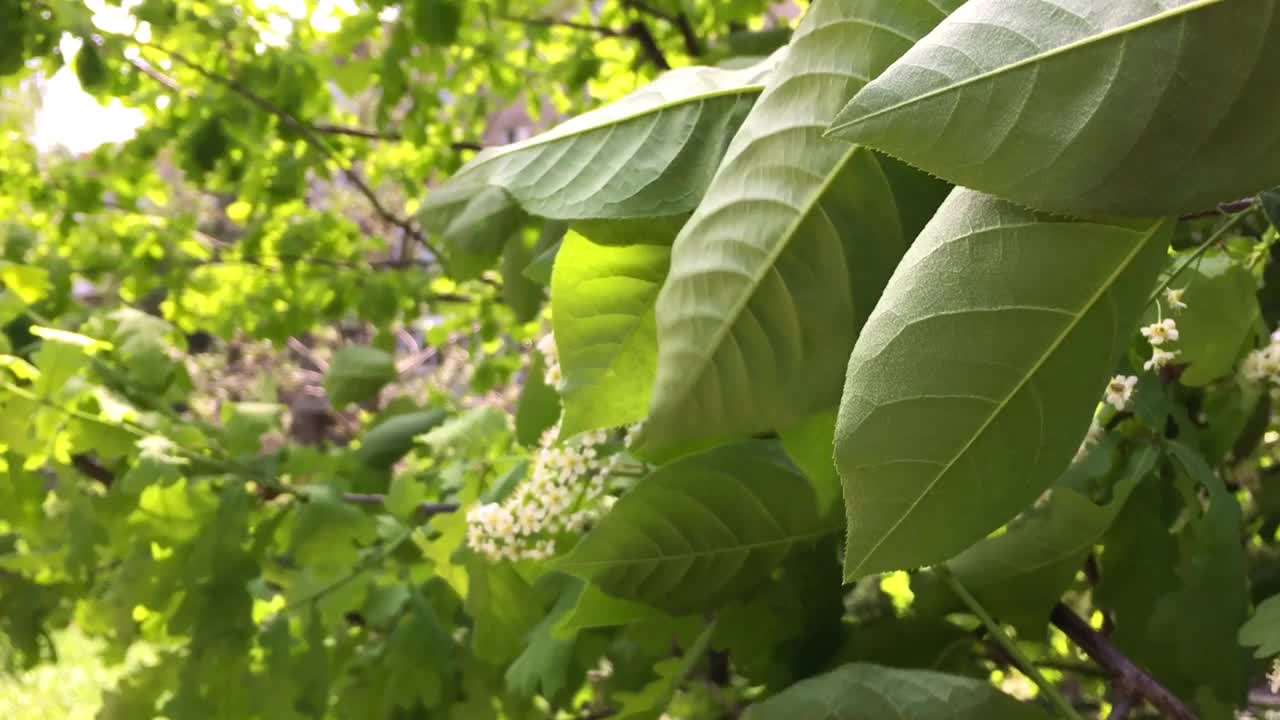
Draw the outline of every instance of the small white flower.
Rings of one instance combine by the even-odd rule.
[[[1164,295],[1166,303],[1172,310],[1179,310],[1186,309],[1187,306],[1183,300],[1186,288],[1169,288],[1164,291]]]
[[[1123,411],[1128,405],[1131,399],[1138,380],[1136,376],[1115,375],[1111,380],[1105,390],[1105,401],[1110,404],[1118,411]]]
[[[536,346],[538,350],[547,359],[549,363],[554,361],[557,355],[557,348],[555,338],[553,333],[549,333],[537,341]]]
[[[1141,328],[1142,335],[1146,337],[1151,345],[1156,346],[1162,345],[1165,341],[1177,341],[1179,337],[1179,333],[1176,326],[1176,322],[1171,318],[1167,318],[1162,321]]]
[[[1280,657],[1273,660],[1271,669],[1267,676],[1270,690],[1273,694],[1280,693]]]
[[[1152,357],[1144,363],[1144,370],[1152,370],[1156,368],[1166,367],[1172,362],[1179,353],[1179,351],[1165,351],[1158,348],[1153,348]]]

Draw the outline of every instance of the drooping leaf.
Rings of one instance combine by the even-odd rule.
[[[1000,535],[982,540],[946,563],[957,579],[994,617],[1015,627],[1020,638],[1043,638],[1051,610],[1081,568],[1093,545],[1098,542],[1122,509],[1134,487],[1150,473],[1159,458],[1158,450],[1149,447],[1136,450],[1121,467],[1108,503],[1100,506],[1075,489],[1062,484],[1056,485],[1044,505],[1033,508]],[[920,611],[918,596],[916,610]]]
[[[902,670],[861,663],[853,663],[795,684],[769,699],[748,709],[744,720],[882,720],[886,718],[909,718],[913,720],[1048,720],[1048,715],[1037,706],[1021,702],[995,688],[986,681],[922,670]]]
[[[796,547],[839,529],[819,523],[814,496],[803,476],[790,464],[777,442],[749,441],[686,456],[653,472],[627,493],[573,550],[557,562],[557,569],[583,577],[614,597],[637,601],[677,614],[713,608],[758,584]]]
[[[733,132],[761,90],[761,84],[776,62],[776,56],[738,72],[700,66],[676,70],[614,103],[576,117],[529,140],[484,150],[446,183],[428,193],[419,217],[426,229],[443,237],[447,255],[464,249],[468,255],[494,258],[524,213],[573,222],[596,220],[641,220],[637,226],[637,242],[666,243],[702,195]]]
[[[516,233],[509,238],[502,256],[501,265],[503,302],[515,313],[517,322],[527,322],[537,317],[544,299],[544,287],[524,276],[523,272],[533,257],[521,233]]]
[[[763,94],[743,124],[693,218],[684,226],[673,247],[671,271],[657,304],[659,348],[658,372],[643,444],[651,449],[697,438],[729,437],[779,430],[836,403],[848,352],[898,259],[941,199],[941,185],[866,150],[821,137],[841,102],[910,47],[959,2],[910,0],[887,6],[855,0],[821,0],[813,4]]]
[[[368,346],[352,346],[340,350],[334,354],[325,378],[325,388],[331,403],[337,408],[353,402],[362,402],[375,396],[381,388],[397,376],[394,358],[387,352]]]
[[[442,423],[448,416],[443,410],[427,410],[397,415],[376,425],[363,435],[357,455],[367,466],[378,468],[388,468],[413,448],[414,438],[429,431]]]
[[[555,387],[548,384],[545,379],[545,361],[541,353],[533,353],[532,358],[515,412],[515,425],[517,441],[527,446],[535,446],[545,431],[554,425],[561,414],[561,398]]]
[[[471,558],[467,565],[469,582],[465,609],[475,619],[472,634],[472,647],[477,657],[498,665],[503,665],[517,657],[525,647],[525,637],[543,618],[542,600],[509,563],[489,563],[479,558]]]
[[[1242,645],[1256,647],[1255,657],[1264,658],[1280,655],[1280,595],[1269,598],[1258,605],[1253,615],[1239,630],[1238,638]]]
[[[1069,214],[1155,216],[1198,211],[1280,184],[1280,128],[1272,121],[1280,112],[1271,69],[1280,66],[1280,13],[1274,0],[1171,0],[1164,2],[1108,2],[1104,0],[975,0],[969,2],[853,98],[831,125],[833,135],[882,150],[950,181],[1043,210]]]
[[[670,248],[657,245],[607,246],[595,244],[576,234],[569,234],[562,243],[552,277],[552,315],[564,384],[562,390],[565,409],[561,433],[568,436],[587,430],[621,426],[642,420],[645,413],[656,366],[657,344],[654,322],[654,303],[666,273]]]
[[[1164,258],[1173,222],[1147,221],[1119,224],[1068,221],[1040,216],[981,193],[959,189],[948,198],[897,269],[852,353],[836,431],[836,459],[843,483],[849,530],[845,578],[941,562],[988,534],[1036,498],[1068,464],[1083,437],[1103,385],[1127,343]]]
[[[565,582],[556,603],[544,618],[529,632],[525,649],[511,664],[506,671],[505,680],[509,689],[527,698],[539,693],[548,698],[554,698],[566,685],[569,666],[575,644],[576,634],[557,635],[554,631],[558,623],[574,605],[583,587],[582,583],[571,579]]]

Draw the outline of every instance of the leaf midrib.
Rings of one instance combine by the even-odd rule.
[[[1083,47],[1150,26],[1221,3],[1226,0],[1195,0],[1186,4],[1073,42],[1023,59],[936,89],[926,93],[903,100],[886,107],[837,125],[831,125],[823,135],[830,136],[838,131],[871,121],[879,117],[931,99],[1004,74],[1014,72],[1024,67],[1062,55]]]
[[[734,302],[726,316],[733,320],[721,324],[712,337],[711,341],[704,346],[709,349],[702,355],[699,369],[695,372],[684,373],[683,377],[689,378],[679,386],[680,390],[676,397],[683,398],[686,393],[700,381],[710,365],[712,359],[741,317],[743,310],[755,295],[768,272],[775,267],[780,256],[792,243],[800,226],[808,220],[815,207],[819,205],[834,182],[862,146],[852,143],[848,150],[832,168],[830,172],[784,231],[778,237],[782,240],[766,255],[766,260],[750,278],[749,284]]]
[[[1105,294],[1113,287],[1118,277],[1127,269],[1165,222],[1161,219],[1144,232],[1131,251],[1081,307],[1079,311],[1004,398],[994,407],[989,415],[951,459],[940,469],[932,480],[899,517],[862,556],[858,564],[845,572],[846,578],[857,575],[863,566],[872,558],[887,539],[896,533],[898,529],[932,491],[940,480],[949,473],[957,461],[966,454],[973,444],[1003,412],[1013,398],[1018,395]]]

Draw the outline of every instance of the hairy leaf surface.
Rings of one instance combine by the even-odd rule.
[[[836,402],[845,361],[859,330],[900,256],[941,199],[941,184],[849,143],[822,139],[822,132],[842,102],[923,36],[958,2],[821,0],[811,7],[769,84],[734,139],[702,203],[674,242],[671,272],[657,303],[659,361],[645,444],[654,448],[693,438],[741,435],[781,429]]]
[[[487,254],[495,256],[524,213],[567,221],[652,219],[648,226],[668,235],[639,235],[638,242],[668,243],[684,216],[694,208],[710,180],[730,139],[761,90],[763,82],[782,52],[741,71],[698,66],[675,70],[616,102],[584,114],[525,141],[484,150],[441,187],[429,191],[419,218],[430,232],[443,236],[447,253]]]
[[[797,683],[762,703],[751,706],[745,716],[746,720],[880,720],[886,718],[909,718],[913,720],[1047,720],[1048,716],[1036,706],[1020,702],[982,680],[922,670],[903,670],[862,663],[854,663]]]
[[[948,180],[1044,210],[1069,214],[1170,215],[1203,209],[1280,184],[1280,94],[1276,94],[1274,68],[1280,67],[1280,9],[1275,0],[974,0],[964,6],[852,99],[831,125],[833,135],[880,149]]]
[[[583,577],[614,597],[642,602],[676,614],[713,608],[764,581],[793,548],[839,529],[818,523],[816,500],[806,481],[776,442],[748,441],[686,456],[653,472],[629,492],[570,553],[558,562],[558,569]]]
[[[655,372],[657,343],[654,321],[654,303],[667,270],[670,248],[658,245],[603,246],[595,244],[576,234],[570,234],[562,243],[552,275],[553,322],[564,382],[561,390],[565,408],[561,432],[566,436],[593,429],[626,425],[644,419]]]
[[[942,562],[995,529],[1036,498],[1068,464],[1088,426],[1093,408],[1121,350],[1127,345],[1154,279],[1165,261],[1172,221],[1076,222],[1043,217],[981,193],[959,189],[948,198],[897,269],[851,356],[836,432],[836,460],[842,477],[848,520],[845,578]]]

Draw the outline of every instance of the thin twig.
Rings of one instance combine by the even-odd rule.
[[[647,24],[640,20],[635,20],[628,27],[626,34],[638,42],[645,56],[657,67],[661,70],[669,70],[671,66],[656,41]]]
[[[1253,197],[1250,197],[1220,204],[1212,209],[1188,214],[1180,217],[1179,220],[1192,220],[1227,215],[1252,208],[1257,199]]]
[[[1164,290],[1170,286],[1177,277],[1196,261],[1215,244],[1251,210],[1252,205],[1233,214],[1198,247],[1191,253],[1177,267],[1156,289],[1148,299],[1147,305],[1155,301]]]
[[[610,27],[542,17],[528,17],[503,15],[498,18],[507,21],[532,26],[554,28],[562,28],[594,33],[607,37],[618,37],[626,34]]]
[[[693,57],[701,56],[703,51],[700,41],[689,20],[688,16],[683,12],[673,14],[654,7],[638,0],[625,0],[624,4],[638,11],[662,20],[674,26],[680,33],[688,54]]]
[[[1051,621],[1089,657],[1110,674],[1113,686],[1120,695],[1132,694],[1145,698],[1166,718],[1173,720],[1196,720],[1196,716],[1181,700],[1123,654],[1107,639],[1065,605],[1058,603],[1052,610]]]
[[[458,511],[460,507],[459,503],[437,502],[424,502],[419,504],[417,512],[425,519],[435,515],[452,513]],[[381,494],[363,493],[345,493],[342,497],[343,501],[352,504],[381,507],[385,504],[386,496]]]
[[[1120,692],[1112,706],[1108,720],[1125,720],[1135,705],[1137,699],[1133,693],[1129,692]]]
[[[431,253],[434,260],[443,266],[443,256],[409,220],[399,217],[386,208],[376,194],[359,173],[344,160],[311,126],[283,108],[258,95],[236,80],[214,73],[176,51],[149,43],[138,43],[144,47],[151,48],[169,57],[209,80],[224,86],[263,111],[273,115],[296,132],[310,145],[337,165],[341,173],[366,199],[376,214],[386,222],[400,228]]]
[[[944,563],[935,567],[935,572],[983,624],[990,635],[1019,667],[1020,671],[1033,681],[1062,717],[1068,720],[1084,720],[1052,683],[1047,680],[1036,666],[1004,631],[979,602],[960,582]]]

